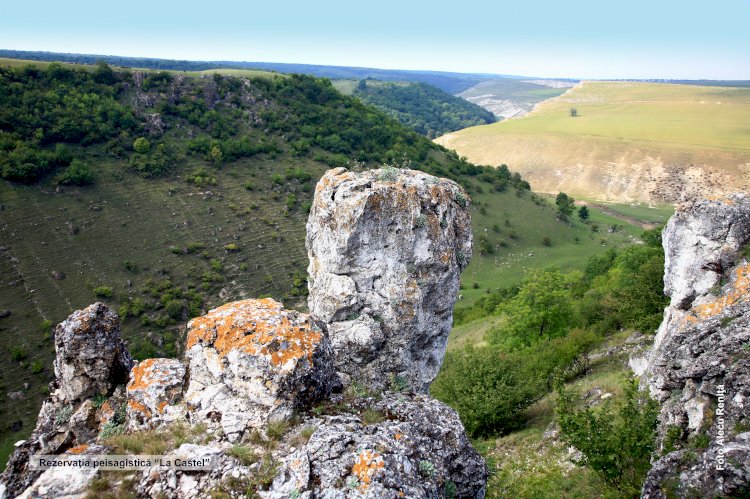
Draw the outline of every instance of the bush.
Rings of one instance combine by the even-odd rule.
[[[75,159],[71,163],[57,178],[57,183],[64,185],[77,185],[79,186],[92,184],[94,182],[94,178],[88,166],[79,160]]]
[[[488,338],[492,344],[503,344],[512,348],[525,345],[530,345],[538,341],[563,336],[569,327],[574,311],[569,289],[570,285],[570,278],[555,270],[532,271],[522,284],[518,292],[513,298],[498,306],[498,311],[506,314],[508,318],[503,327],[491,332]]]
[[[101,286],[94,288],[93,292],[94,292],[95,296],[99,298],[111,298],[113,294],[112,288],[107,286]]]
[[[583,456],[579,463],[591,467],[609,484],[627,496],[638,497],[643,480],[651,467],[650,459],[655,447],[655,441],[658,410],[658,404],[646,396],[641,397],[635,380],[631,379],[627,384],[622,401],[615,407],[608,399],[601,408],[577,408],[579,397],[572,392],[565,389],[561,383],[558,387],[559,398],[557,412],[563,440],[580,451]]]
[[[441,372],[431,387],[432,395],[457,410],[468,432],[475,437],[506,433],[519,427],[522,422],[521,413],[544,392],[537,376],[528,370],[517,354],[509,354],[495,347],[475,348],[470,346],[461,351],[450,352],[446,355]]]
[[[27,354],[23,348],[21,347],[14,347],[11,352],[11,358],[15,361],[20,361],[24,360],[27,356]]]
[[[147,153],[151,149],[151,145],[149,140],[143,137],[138,137],[133,143],[133,150],[138,153],[143,154]]]
[[[182,300],[174,299],[166,302],[164,305],[165,310],[169,316],[173,319],[177,320],[181,319],[184,307]]]

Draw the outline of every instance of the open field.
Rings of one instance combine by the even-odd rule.
[[[750,88],[623,82],[584,82],[561,96],[539,104],[534,111],[525,117],[458,131],[435,140],[480,164],[506,164],[512,169],[520,171],[531,183],[534,190],[554,193],[563,191],[578,197],[601,201],[627,203],[638,201],[653,204],[674,203],[697,196],[723,195],[732,192],[749,190],[750,181]],[[578,112],[576,117],[570,116],[573,108]]]

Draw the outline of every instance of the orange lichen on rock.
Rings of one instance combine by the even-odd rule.
[[[127,386],[127,391],[131,391],[144,389],[155,383],[163,384],[169,381],[173,376],[172,371],[166,368],[163,364],[159,363],[159,359],[146,359],[131,369],[131,379]]]
[[[164,414],[164,410],[168,404],[168,402],[166,401],[161,401],[157,406],[159,414]]]
[[[750,263],[736,268],[736,277],[727,293],[708,303],[697,305],[690,310],[693,315],[686,316],[685,321],[690,323],[694,323],[699,319],[706,319],[720,314],[728,307],[746,299],[750,296]]]
[[[359,488],[362,490],[366,490],[371,483],[374,476],[383,468],[385,464],[381,455],[369,449],[365,449],[357,456],[357,460],[352,468],[352,473],[356,476],[360,483]]]
[[[103,424],[107,422],[114,416],[115,412],[109,400],[107,400],[101,405],[100,410],[100,418]]]
[[[187,341],[188,350],[199,343],[205,346],[212,346],[220,356],[224,357],[234,350],[241,350],[252,355],[268,356],[272,364],[280,367],[290,361],[306,357],[311,361],[316,347],[323,337],[320,332],[313,330],[306,315],[283,310],[282,304],[270,298],[256,300],[252,299],[239,301],[227,304],[210,311],[207,315],[193,319],[188,325],[189,331]]]
[[[67,451],[70,454],[81,454],[86,451],[89,447],[89,445],[88,444],[84,444],[72,448]]]
[[[152,413],[144,404],[135,400],[130,399],[127,403],[128,408],[136,412],[139,412],[145,416],[145,417],[150,418]]]

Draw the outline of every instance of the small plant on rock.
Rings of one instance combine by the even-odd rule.
[[[431,478],[435,475],[436,469],[435,465],[431,461],[425,460],[419,460],[419,470],[422,475]]]

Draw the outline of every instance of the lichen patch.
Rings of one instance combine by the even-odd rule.
[[[285,311],[280,303],[268,298],[258,300],[250,299],[227,304],[211,311],[207,315],[192,320],[189,324],[187,347],[191,348],[198,343],[214,348],[221,357],[226,357],[232,350],[240,350],[249,354],[268,357],[273,366],[281,367],[305,357],[311,362],[313,354],[322,337],[320,332],[313,330],[307,316],[293,312]]]
[[[357,455],[355,463],[352,469],[352,474],[359,480],[359,488],[362,492],[368,488],[379,471],[383,469],[385,464],[382,456],[378,453],[368,449],[365,449]]]
[[[686,317],[687,322],[693,323],[700,319],[706,319],[721,314],[728,307],[745,300],[750,296],[750,263],[736,268],[736,277],[731,287],[727,292],[716,299],[710,302],[698,305],[691,310],[691,314]]]

